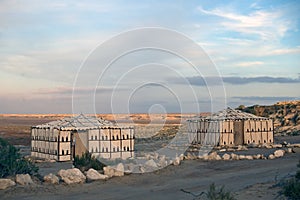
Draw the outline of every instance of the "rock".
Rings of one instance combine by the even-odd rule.
[[[287,153],[293,153],[294,152],[292,148],[288,148],[284,151]]]
[[[249,160],[253,160],[253,156],[249,155],[247,155],[246,154],[245,159]]]
[[[43,180],[45,181],[43,182],[54,184],[59,184],[59,178],[55,175],[51,173],[49,174],[45,176],[44,176]]]
[[[100,174],[99,172],[92,168],[90,168],[86,173],[86,177],[88,181],[104,180],[107,180],[109,177],[106,175]]]
[[[262,155],[260,154],[256,154],[258,155],[253,155],[253,159],[261,159],[262,157]]]
[[[159,159],[159,163],[158,163],[160,167],[166,167],[168,165],[168,161],[166,160],[166,156],[161,156]]]
[[[84,183],[86,181],[86,177],[85,176],[79,169],[75,168],[71,169],[63,170],[65,169],[63,169],[58,172],[58,174],[65,183],[69,184],[80,183]]]
[[[221,156],[217,155],[215,159],[216,160],[222,160]]]
[[[219,152],[226,152],[226,149],[220,149]]]
[[[272,146],[271,144],[272,148],[282,148],[282,144],[272,144]]]
[[[33,184],[33,182],[30,175],[28,174],[17,174],[16,177],[16,183],[20,184],[21,185],[28,185]]]
[[[246,159],[246,156],[244,155],[239,155],[239,159],[241,160]]]
[[[119,163],[116,167],[114,174],[114,176],[119,176],[117,177],[124,176],[124,170],[125,172],[123,163]]]
[[[147,160],[153,159],[152,158],[152,156],[150,154],[146,154],[145,156]]]
[[[157,160],[159,156],[159,155],[156,151],[153,156],[155,160],[156,159]]]
[[[274,155],[276,158],[283,157],[285,153],[285,151],[281,149],[280,150],[276,150],[274,153]]]
[[[142,165],[141,167],[140,165],[139,170],[141,173],[145,173],[146,170],[145,169]]]
[[[124,165],[121,163],[118,164],[118,165],[114,167],[108,166],[107,166],[103,168],[104,174],[105,175],[106,175],[110,178],[114,176],[119,176],[117,177],[124,176],[124,170],[125,172]]]
[[[271,149],[273,147],[269,144],[265,143],[263,144],[262,145],[263,148]]]
[[[173,162],[173,165],[176,166],[180,165],[180,161],[181,161],[180,157],[176,157]]]
[[[296,148],[300,148],[300,143],[296,144],[297,143],[291,145]]]
[[[242,145],[238,145],[237,150],[240,151],[244,150],[248,150],[248,148],[247,147]]]
[[[217,160],[218,159],[218,155],[217,152],[211,152],[208,156],[208,160]]]
[[[275,156],[272,154],[271,153],[268,157],[268,159],[275,159]]]
[[[229,154],[225,153],[222,157],[223,160],[230,160],[230,156],[231,157]]]
[[[107,167],[103,167],[104,175],[108,176],[110,178],[114,176],[114,172],[115,170],[110,166],[105,166]]]
[[[230,152],[234,152],[236,150],[233,148],[227,148],[227,151]]]
[[[239,160],[239,156],[237,154],[231,153],[231,156],[232,160]]]
[[[180,154],[179,159],[180,157],[180,161],[183,161],[184,159],[184,154]]]
[[[286,141],[284,141],[280,144],[282,144],[282,146],[286,147],[288,144]]]
[[[196,156],[194,154],[188,153],[187,154],[186,159],[188,160],[192,160],[196,159]]]
[[[0,190],[3,190],[16,185],[16,183],[10,179],[2,179],[1,177],[0,182]]]
[[[147,166],[153,169],[157,169],[158,167],[156,163],[152,158],[150,161],[149,159],[146,163],[145,161],[145,166]]]

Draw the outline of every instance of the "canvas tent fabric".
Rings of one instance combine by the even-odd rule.
[[[255,115],[230,108],[228,108],[219,112],[206,117],[202,117],[197,119],[188,120],[188,125],[189,141],[192,143],[196,143],[212,145],[236,145],[253,143],[258,144],[269,143],[273,143],[273,121],[270,119],[264,117],[260,117]]]
[[[122,126],[97,117],[80,114],[80,115],[65,118],[32,127],[31,132],[31,155],[35,157],[50,159],[54,159],[60,161],[67,161],[71,160],[76,156],[80,156],[88,150],[94,156],[98,158],[114,159],[119,158],[126,159],[134,156],[134,126]]]

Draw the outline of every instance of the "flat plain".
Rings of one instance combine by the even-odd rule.
[[[64,184],[56,185],[39,184],[31,186],[18,186],[0,192],[1,199],[141,199],[198,199],[191,194],[197,195],[204,191],[208,190],[210,184],[214,183],[218,186],[224,185],[227,190],[232,191],[237,199],[284,199],[284,197],[277,195],[280,189],[277,185],[281,180],[289,177],[295,174],[300,157],[300,148],[295,148],[295,153],[288,154],[281,158],[269,160],[206,161],[200,160],[185,160],[178,166],[169,166],[154,172],[142,174],[132,174],[121,177],[115,177],[106,181],[93,182],[81,185],[75,185],[69,186]],[[39,124],[59,119],[68,115],[0,115],[0,137],[4,138],[15,145],[30,146],[30,127]],[[165,136],[175,134],[182,118],[183,120],[196,115],[192,114],[184,116],[176,114],[165,116],[158,115],[152,118],[145,114],[138,114],[130,116],[125,116],[120,114],[117,119],[111,115],[100,115],[105,119],[117,121],[121,123],[131,123],[134,121],[135,126],[146,127],[159,126],[163,128],[158,133],[161,139],[164,140]],[[39,163],[41,174],[45,173],[58,171],[58,169],[71,167],[71,163]],[[142,150],[144,146],[149,152],[153,146],[159,147],[163,142],[159,139],[148,141],[144,139],[137,141],[137,147]],[[285,141],[292,143],[300,143],[300,136],[279,136],[275,138],[276,144]],[[240,153],[260,153],[266,155],[273,150],[252,148],[247,151]],[[160,126],[163,121],[164,125]]]

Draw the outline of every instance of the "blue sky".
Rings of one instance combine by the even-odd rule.
[[[224,81],[227,105],[235,107],[241,104],[249,105],[254,104],[271,104],[278,101],[300,99],[300,42],[299,37],[300,19],[300,4],[296,1],[276,1],[272,0],[240,1],[182,1],[122,1],[118,0],[110,1],[44,1],[30,0],[26,1],[8,0],[0,0],[0,113],[72,113],[72,90],[76,75],[81,65],[91,52],[101,44],[121,32],[144,27],[160,27],[180,32],[201,46],[215,65]],[[178,101],[168,92],[161,87],[145,87],[133,94],[137,94],[129,100],[130,106],[117,100],[128,97],[125,90],[134,90],[133,82],[146,71],[137,72],[124,82],[122,90],[114,92],[119,96],[114,101],[116,106],[113,112],[126,112],[125,108],[130,108],[130,112],[144,112],[155,111],[163,106],[166,112],[180,112]],[[200,111],[209,111],[211,102],[201,76],[191,73],[186,73],[186,79],[194,90],[199,92],[199,99],[192,100],[186,92],[187,85],[173,77],[161,67],[162,72],[158,73],[152,70],[146,72],[150,81],[168,83],[180,97],[179,101],[185,106],[185,112],[195,112],[195,105],[200,106]],[[111,81],[108,74],[108,81],[103,85],[98,85],[99,91],[96,98],[96,109],[98,113],[112,112],[111,105],[111,90],[116,82]],[[150,62],[165,63],[159,54],[147,52],[143,55],[133,55],[124,60],[115,70],[120,71],[120,65],[125,65],[129,68],[133,65],[132,60],[140,60],[134,64],[146,64]],[[173,59],[168,65],[180,65],[182,73],[190,71],[189,66],[183,67],[183,63],[177,59]],[[86,92],[90,88],[80,88]],[[159,65],[152,68],[160,70]]]

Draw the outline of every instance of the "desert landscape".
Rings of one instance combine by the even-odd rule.
[[[281,131],[275,133],[274,145],[265,146],[216,147],[211,151],[216,153],[213,158],[212,153],[206,158],[198,156],[199,146],[190,146],[178,163],[171,163],[159,170],[148,173],[134,173],[119,177],[115,177],[102,181],[95,181],[84,184],[68,184],[62,183],[58,185],[42,182],[37,178],[33,179],[34,183],[26,186],[18,185],[5,190],[0,190],[1,199],[101,199],[139,199],[142,195],[146,199],[202,199],[201,193],[206,191],[213,182],[217,187],[224,186],[226,190],[231,191],[236,199],[286,199],[280,193],[281,189],[280,185],[282,181],[291,177],[296,173],[300,156],[300,138],[299,134]],[[196,114],[169,114],[165,116],[158,114],[150,116],[146,114],[133,114],[129,116],[124,114],[110,115],[98,115],[98,117],[125,124],[134,122],[136,133],[136,154],[150,157],[155,160],[155,151],[167,145],[175,136],[180,126],[188,119],[200,116]],[[70,115],[2,115],[0,117],[0,136],[21,149],[21,153],[25,156],[29,156],[30,140],[30,127],[65,117]],[[56,174],[61,169],[72,168],[72,162],[60,162],[38,161],[39,173],[41,177],[45,176],[50,173]],[[276,130],[298,130],[299,118],[294,124],[287,122],[289,119],[295,121],[293,116],[299,112],[299,102],[290,102],[287,107],[294,107],[287,112],[289,118],[285,118],[290,129],[279,127],[283,124],[276,124]],[[270,158],[270,154],[275,155],[280,151],[284,151],[284,155]],[[202,113],[204,117],[210,113]]]

